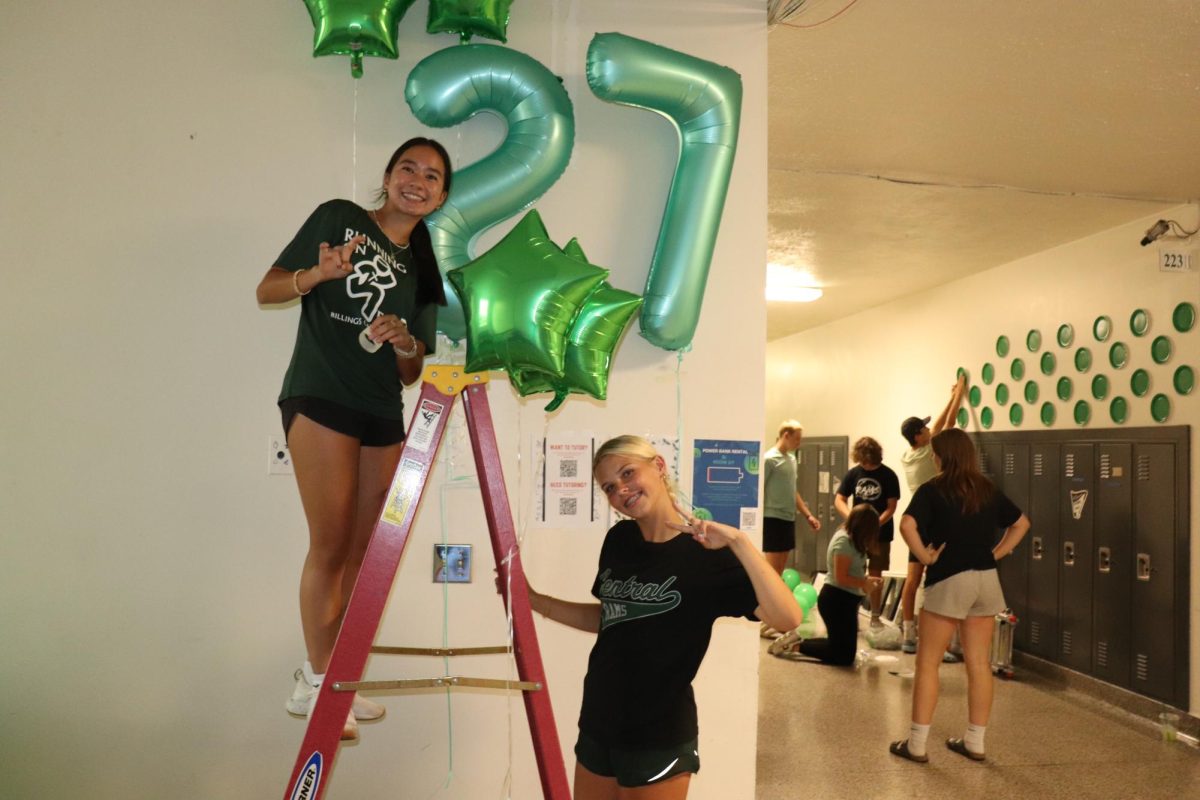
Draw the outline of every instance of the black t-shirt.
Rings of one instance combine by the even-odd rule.
[[[730,549],[707,550],[685,533],[660,544],[645,541],[635,520],[622,520],[608,532],[600,555],[599,570],[592,592],[602,603],[601,629],[590,656],[579,723],[580,730],[604,745],[625,748],[666,748],[694,739],[698,734],[696,708],[691,683],[708,648],[713,621],[722,616],[752,617],[758,603],[748,575]]]
[[[1022,511],[997,488],[979,512],[964,515],[961,501],[947,496],[939,489],[936,478],[918,487],[904,514],[916,520],[920,537],[932,548],[947,544],[937,561],[925,569],[925,588],[963,571],[996,569],[996,564],[992,551],[998,529],[1008,528],[1020,518]]]
[[[868,502],[881,516],[887,509],[889,500],[894,499],[898,502],[900,495],[900,487],[899,480],[895,472],[883,464],[870,471],[860,465],[856,465],[846,473],[836,493],[852,500],[851,507]],[[880,527],[879,542],[891,542],[894,535],[893,518],[889,520]]]

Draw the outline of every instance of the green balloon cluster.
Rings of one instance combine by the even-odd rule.
[[[781,574],[781,578],[790,590],[794,590],[801,583],[801,576],[799,572],[791,568],[785,568]]]
[[[506,370],[520,396],[552,391],[555,396],[545,410],[555,410],[572,391],[605,400],[612,354],[627,324],[641,306],[641,297],[614,288],[607,283],[608,270],[589,263],[575,240],[562,249],[550,239],[537,210],[530,211],[496,246],[470,263],[447,272],[447,277],[461,301],[467,327],[467,371]]]
[[[810,583],[799,583],[793,590],[793,595],[803,610],[806,614],[817,603],[818,593],[814,586]]]

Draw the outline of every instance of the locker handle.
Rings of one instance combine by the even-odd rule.
[[[1154,570],[1151,566],[1151,558],[1149,553],[1139,553],[1137,556],[1137,580],[1146,581],[1150,581],[1150,573]]]
[[[1100,547],[1098,550],[1098,571],[1102,573],[1111,573],[1111,548],[1107,547]]]
[[[1039,536],[1034,536],[1032,539],[1032,560],[1039,560],[1043,559],[1044,549],[1043,539]]]
[[[1068,541],[1064,543],[1064,558],[1063,563],[1067,566],[1073,566],[1075,563],[1075,546],[1073,542]]]

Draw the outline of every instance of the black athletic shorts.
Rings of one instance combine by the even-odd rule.
[[[795,549],[795,521],[769,517],[763,517],[763,552],[786,552]]]
[[[682,773],[698,773],[700,766],[696,739],[671,747],[661,749],[629,750],[608,747],[580,732],[575,751],[578,763],[595,775],[615,778],[619,786],[633,788],[653,784]]]
[[[279,402],[284,430],[286,438],[296,414],[300,414],[324,427],[359,440],[363,446],[376,447],[390,446],[405,441],[404,419],[388,419],[355,410],[334,402],[310,396],[299,396],[285,399]]]

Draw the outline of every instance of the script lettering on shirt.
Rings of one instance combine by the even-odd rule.
[[[860,478],[857,483],[855,489],[855,496],[864,501],[871,502],[879,499],[882,495],[882,487],[879,482],[871,478]]]
[[[614,623],[657,615],[673,610],[680,604],[682,597],[680,591],[669,588],[677,581],[677,576],[671,576],[659,583],[639,581],[636,575],[620,580],[611,578],[611,570],[607,569],[599,576],[599,595],[602,605],[601,630]]]

